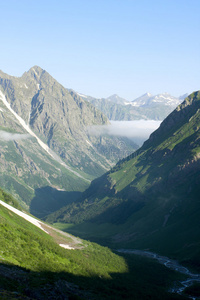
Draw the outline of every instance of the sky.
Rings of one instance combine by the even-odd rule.
[[[199,16],[200,6],[200,0],[62,0],[53,1],[39,0],[9,0],[1,2],[0,10],[1,14],[0,21],[1,31],[0,62],[0,68],[3,72],[15,76],[20,76],[36,64],[44,69],[66,88],[71,88],[80,93],[99,98],[116,94],[131,101],[147,92],[154,94],[167,92],[176,97],[200,89],[200,20]]]

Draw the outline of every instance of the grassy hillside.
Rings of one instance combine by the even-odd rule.
[[[0,205],[0,299],[125,299],[145,299],[149,298],[156,299],[185,299],[179,296],[168,293],[167,289],[173,285],[174,280],[180,280],[183,276],[171,271],[147,258],[139,258],[134,256],[118,255],[114,253],[109,249],[90,242],[83,241],[84,247],[82,250],[66,250],[57,245],[53,238],[41,230]],[[12,197],[4,193],[1,189],[1,199],[6,200],[6,202],[16,204]]]
[[[200,192],[200,130],[200,92],[194,92],[179,107],[164,120],[159,129],[152,134],[147,142],[135,153],[120,162],[108,173],[93,181],[89,189],[84,192],[81,200],[64,208],[55,214],[49,216],[48,220],[52,222],[58,222],[71,223],[69,231],[97,241],[117,247],[121,246],[125,247],[146,248],[181,260],[200,270],[200,230],[199,226],[200,212],[199,196]]]

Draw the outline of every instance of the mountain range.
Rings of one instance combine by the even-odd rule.
[[[178,98],[174,97],[167,93],[155,95],[149,94],[151,93],[147,93],[132,101],[128,101],[115,94],[107,98],[101,98],[99,99],[81,94],[79,94],[82,98],[91,103],[108,117],[109,120],[121,121],[124,120],[138,120],[142,119],[146,120],[162,120],[168,116],[168,114],[172,112],[187,96],[187,94],[183,95]]]
[[[107,99],[97,99],[79,94],[62,86],[44,70],[36,66],[18,78],[0,72],[0,246],[0,299],[7,299],[114,299],[188,299],[187,294],[174,294],[173,285],[180,286],[180,281],[186,277],[151,260],[148,255],[150,250],[152,255],[173,263],[167,256],[198,272],[200,268],[200,230],[199,226],[200,212],[199,196],[200,192],[200,91],[176,99],[166,93],[154,96],[148,93],[129,103],[115,94]],[[109,117],[91,103],[94,99],[104,110],[116,107],[113,114],[116,118],[129,119],[128,110],[134,112],[134,118],[151,118],[158,119],[169,110],[172,111],[164,120],[159,127],[140,148],[128,139],[104,135],[96,136],[91,134],[89,128],[93,126],[109,126]],[[199,283],[188,289],[199,297]],[[58,228],[80,237],[76,238],[58,230]],[[44,221],[42,222],[30,216],[27,210]],[[135,256],[141,251],[146,257]],[[5,190],[10,192],[16,199],[9,195]],[[198,280],[199,275],[193,275]],[[91,242],[79,238],[85,238]]]

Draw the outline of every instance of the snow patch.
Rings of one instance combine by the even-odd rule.
[[[34,68],[32,69],[36,76],[39,77],[39,76],[35,70]]]
[[[43,142],[38,137],[29,127],[21,117],[12,109],[10,105],[7,101],[5,96],[0,90],[0,98],[4,104],[10,111],[15,117],[26,131],[32,136],[35,137],[38,143],[51,157],[62,165],[68,170],[72,173],[76,175],[78,177],[90,182],[90,181],[81,176],[79,173],[73,170],[63,162],[57,154],[56,154]]]
[[[24,85],[27,90],[28,88],[28,87],[25,83]]]
[[[0,111],[3,112],[3,110],[4,109],[0,108]]]
[[[93,148],[94,148],[92,144],[87,140],[86,139],[87,144],[88,144]]]
[[[5,207],[19,216],[23,218],[34,225],[42,230],[48,234],[50,233],[44,229],[42,225],[44,225],[51,228],[51,227],[42,222],[38,220],[15,208],[1,200],[0,199],[0,204]],[[66,244],[59,244],[59,246],[64,248],[66,249],[73,250],[76,249]]]
[[[83,94],[77,93],[80,97],[87,98],[87,96]]]
[[[16,214],[20,216],[28,221],[34,225],[38,227],[47,233],[49,233],[42,227],[41,223],[42,225],[43,223],[21,211],[13,207],[6,203],[1,200],[0,199],[0,204],[2,205]]]
[[[65,248],[66,249],[73,250],[76,249],[66,244],[59,244],[59,246]]]

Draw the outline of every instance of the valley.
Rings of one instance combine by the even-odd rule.
[[[200,74],[199,35],[200,27],[200,0],[156,1],[77,0],[73,1],[23,1],[9,0],[1,2],[0,125],[0,300],[200,300]]]
[[[42,299],[46,297],[49,299],[66,299],[76,297],[83,299],[122,299],[125,294],[127,298],[153,297],[158,300],[161,294],[164,299],[183,299],[174,294],[168,293],[167,289],[173,281],[183,279],[183,277],[171,271],[166,270],[163,266],[153,263],[147,258],[140,259],[117,254],[109,249],[90,242],[82,240],[78,248],[71,250],[67,248],[60,247],[56,241],[55,236],[47,234],[46,232],[17,215],[10,208],[10,204],[20,210],[18,202],[9,195],[0,190],[0,196],[5,204],[0,206],[0,239],[1,243],[0,264],[0,299]],[[69,237],[65,237],[67,244],[70,244]],[[163,275],[163,279],[160,278],[160,271]],[[10,203],[8,207],[5,203]],[[143,289],[144,284],[147,288]]]
[[[61,85],[49,74],[38,66],[34,66],[20,77],[13,77],[0,71],[0,189],[0,237],[2,241],[0,260],[0,273],[7,270],[0,283],[0,291],[12,299],[14,291],[21,297],[30,297],[41,300],[47,290],[48,297],[64,299],[68,297],[78,297],[82,299],[146,299],[186,299],[195,293],[198,294],[199,277],[194,275],[200,271],[199,248],[199,194],[200,104],[200,91],[195,92],[184,99],[173,97],[166,93],[154,96],[148,93],[130,103],[116,95],[103,100],[83,95]],[[120,122],[114,130],[113,123],[123,119],[157,124],[153,133],[146,133],[146,140],[139,128],[130,128],[131,139],[127,128],[123,130]],[[27,291],[22,284],[16,292],[16,283],[21,280],[28,285]],[[107,110],[110,106],[120,113],[115,115]],[[9,285],[6,280],[14,272],[13,282]],[[130,118],[127,114],[133,111],[134,118]]]

